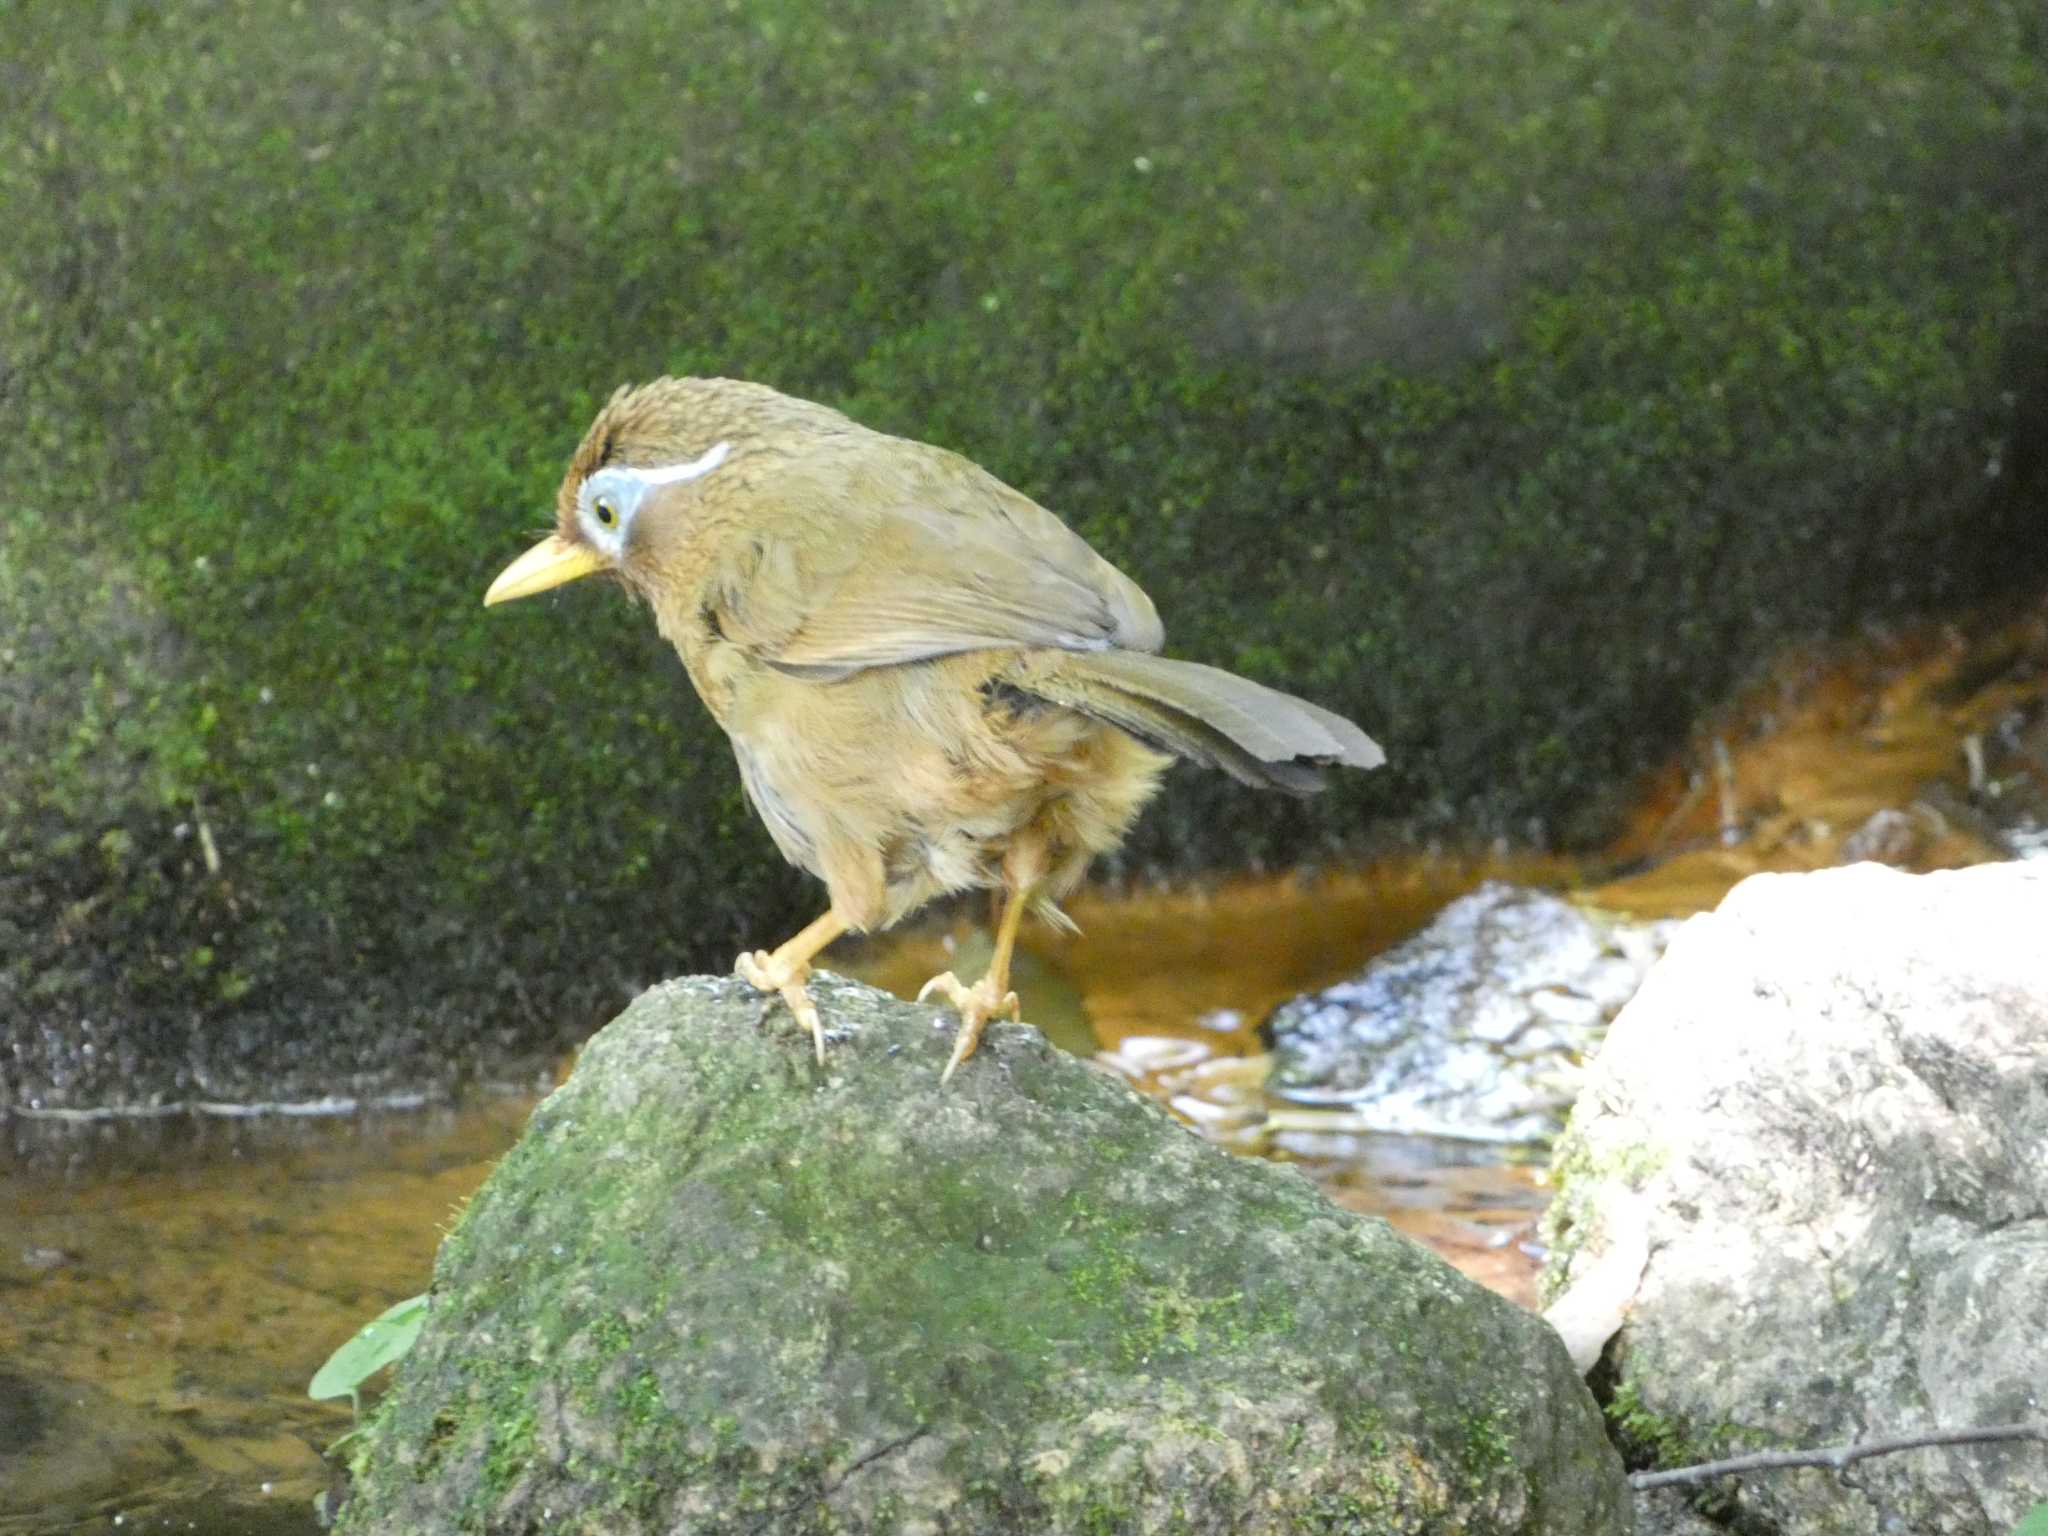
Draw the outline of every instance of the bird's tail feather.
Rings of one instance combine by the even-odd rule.
[[[1213,667],[1134,651],[1040,653],[1014,682],[1023,691],[1105,721],[1178,756],[1222,770],[1246,783],[1305,795],[1322,787],[1321,764],[1337,763],[1369,769],[1384,762],[1383,751],[1353,723],[1328,710]]]

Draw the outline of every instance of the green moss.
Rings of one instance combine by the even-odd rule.
[[[1498,1473],[1515,1465],[1513,1440],[1509,1416],[1512,1410],[1506,1403],[1499,1403],[1475,1412],[1468,1418],[1465,1445],[1469,1466],[1475,1474]]]
[[[1638,1191],[1668,1162],[1672,1149],[1652,1143],[1596,1145],[1570,1124],[1556,1143],[1548,1177],[1553,1193],[1540,1224],[1540,1234],[1549,1251],[1539,1282],[1545,1302],[1553,1301],[1570,1285],[1575,1257],[1589,1233],[1598,1234],[1599,1201],[1618,1187]]]
[[[1700,1424],[1654,1409],[1644,1398],[1641,1382],[1656,1380],[1638,1363],[1615,1383],[1603,1406],[1626,1462],[1632,1469],[1669,1468],[1697,1464],[1774,1448],[1771,1436],[1757,1427],[1729,1420]]]
[[[2045,194],[2009,168],[2042,160],[2048,125],[2040,29],[2024,3],[1693,11],[1604,0],[1381,10],[1229,0],[1192,14],[914,3],[881,28],[846,0],[692,9],[532,0],[385,15],[230,3],[9,9],[13,134],[1,162],[0,359],[0,698],[12,747],[0,776],[7,986],[59,1021],[195,1016],[208,1084],[319,1088],[372,1062],[413,1083],[576,1033],[634,980],[716,963],[794,923],[814,900],[750,822],[725,751],[645,617],[593,590],[483,614],[480,588],[545,518],[562,459],[613,384],[670,370],[755,376],[965,451],[1062,511],[1157,595],[1178,651],[1311,692],[1384,736],[1394,763],[1305,806],[1188,773],[1137,833],[1127,868],[1177,868],[1297,858],[1392,827],[1538,838],[1577,827],[1781,637],[1966,594],[2019,562],[2044,301]],[[125,1059],[160,1063],[140,1090],[85,1058],[11,1057],[0,1093],[192,1092],[177,1050],[142,1033]],[[226,990],[174,962],[214,933]],[[81,853],[117,829],[131,840],[118,868]]]
[[[1625,1456],[1631,1465],[1672,1467],[1712,1459],[1712,1453],[1699,1454],[1697,1445],[1675,1420],[1646,1408],[1636,1383],[1625,1381],[1617,1385],[1605,1411],[1621,1438]]]
[[[495,1502],[503,1498],[531,1463],[534,1451],[535,1419],[530,1396],[516,1391],[507,1393],[504,1414],[492,1423],[482,1486],[488,1499]]]

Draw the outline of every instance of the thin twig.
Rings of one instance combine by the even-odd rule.
[[[2026,1423],[1962,1429],[1934,1430],[1858,1442],[1819,1450],[1763,1452],[1675,1469],[1630,1474],[1630,1488],[1640,1491],[1663,1486],[1706,1481],[1714,1477],[1751,1471],[1798,1467],[1826,1467],[1839,1470],[1860,1459],[1923,1447],[2019,1440],[2048,1440],[2048,1426]]]

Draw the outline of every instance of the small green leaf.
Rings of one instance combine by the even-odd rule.
[[[2048,1536],[2048,1501],[2036,1505],[2023,1517],[2019,1525],[2015,1529],[2012,1536]]]
[[[359,1386],[377,1371],[403,1357],[415,1342],[427,1315],[428,1297],[424,1294],[398,1302],[363,1327],[328,1358],[309,1383],[308,1395],[316,1401],[346,1395],[353,1399]]]

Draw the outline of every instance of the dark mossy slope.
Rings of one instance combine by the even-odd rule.
[[[1306,806],[1185,773],[1135,842],[1147,868],[1298,856],[1386,825],[1545,835],[1582,814],[1776,638],[1971,592],[2023,561],[2022,422],[2040,426],[2048,44],[2035,3],[1355,6],[666,3],[319,6],[119,3],[0,9],[0,918],[1,1100],[285,1092],[427,1080],[573,1033],[636,983],[774,936],[813,902],[743,813],[726,755],[643,616],[595,589],[485,615],[480,588],[540,524],[565,452],[612,385],[669,369],[752,376],[965,451],[1062,511],[1156,594],[1176,651],[1286,684],[1352,712],[1388,744],[1394,765]]]
[[[949,1044],[936,1011],[823,978],[819,1000],[838,1038],[821,1072],[804,1037],[740,982],[692,978],[651,990],[595,1038],[442,1245],[426,1327],[352,1458],[356,1481],[340,1527],[355,1536],[431,1531],[740,1533],[1327,1536],[1459,1531],[1474,1536],[1618,1536],[1629,1528],[1624,1480],[1593,1403],[1553,1331],[1386,1227],[1337,1210],[1299,1173],[1220,1152],[1149,1102],[1025,1030],[1001,1024],[948,1086],[937,1081]]]

